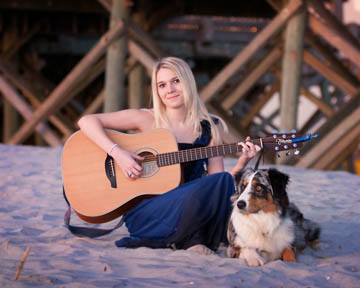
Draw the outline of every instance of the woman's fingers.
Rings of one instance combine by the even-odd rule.
[[[138,155],[134,153],[132,154],[135,159],[138,160],[143,161],[145,158]]]
[[[255,156],[261,149],[259,146],[254,144],[255,143],[250,142],[246,142],[246,144],[249,148],[250,152],[251,155]]]
[[[254,157],[261,149],[258,145],[255,145],[252,141],[251,143],[251,138],[248,136],[247,136],[245,141],[247,142],[243,143],[245,142],[239,142],[238,145],[242,146],[242,157],[250,159]]]
[[[121,159],[117,158],[117,162],[122,171],[126,178],[127,178],[131,180],[135,180],[141,176],[142,172],[142,167],[140,162],[140,164],[136,161],[143,161],[144,159],[143,157],[139,156],[134,153],[129,152],[125,152],[124,154],[123,152]]]

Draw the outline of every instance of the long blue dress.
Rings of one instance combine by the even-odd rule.
[[[231,210],[230,196],[234,193],[234,184],[232,176],[226,172],[219,173],[206,176],[207,159],[190,162],[184,169],[184,184],[168,192],[156,197],[144,200],[125,214],[125,223],[131,236],[115,241],[116,246],[132,248],[143,246],[154,248],[165,248],[170,247],[178,249],[185,249],[197,244],[203,244],[211,249],[216,250],[221,242],[227,243],[226,236],[227,223]],[[205,120],[201,121],[202,133],[192,144],[184,143],[179,145],[179,150],[207,146],[211,139],[211,132],[209,122]]]

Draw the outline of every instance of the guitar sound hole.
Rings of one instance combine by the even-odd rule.
[[[142,173],[141,178],[147,178],[152,176],[155,174],[156,174],[159,169],[156,162],[156,157],[153,153],[146,151],[139,153],[138,155],[145,158],[145,159],[143,162],[139,163],[142,167],[143,169]]]

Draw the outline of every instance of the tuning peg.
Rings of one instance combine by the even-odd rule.
[[[294,153],[294,155],[299,155],[300,153],[300,152],[297,148]]]

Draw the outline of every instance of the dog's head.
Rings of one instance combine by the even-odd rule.
[[[234,209],[238,209],[239,212],[245,214],[257,213],[260,211],[267,213],[278,211],[281,213],[289,206],[289,202],[286,190],[287,185],[289,180],[288,176],[273,168],[258,170],[255,171],[249,168],[236,175],[235,179],[237,192],[230,198],[233,203]]]

